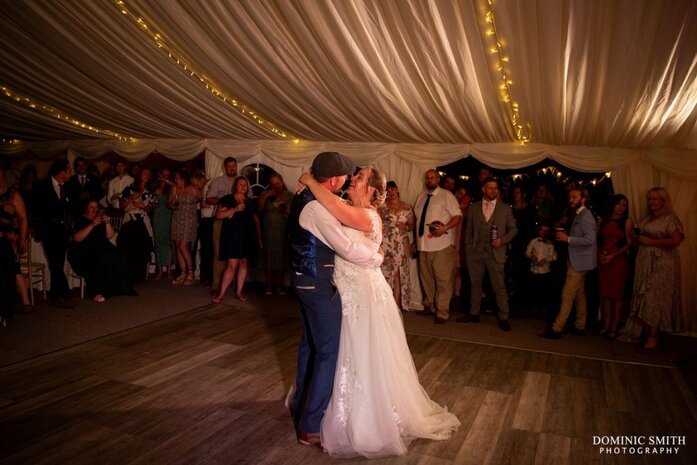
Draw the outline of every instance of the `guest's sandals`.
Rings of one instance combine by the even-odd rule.
[[[93,299],[95,302],[102,303],[106,300],[104,296],[100,294],[97,294]]]
[[[181,283],[184,285],[193,285],[195,282],[195,278],[194,273],[193,271],[189,271],[186,275],[186,276],[183,282]]]
[[[173,286],[174,285],[177,285],[184,284],[185,281],[187,277],[187,273],[184,269],[177,278],[172,281]]]

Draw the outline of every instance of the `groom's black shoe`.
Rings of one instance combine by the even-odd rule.
[[[321,449],[322,448],[320,438],[320,433],[310,433],[300,432],[298,436],[298,443],[303,445],[310,446],[315,446]]]

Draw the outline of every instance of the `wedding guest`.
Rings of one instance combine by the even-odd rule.
[[[71,200],[71,212],[74,218],[81,216],[86,204],[90,200],[100,201],[104,194],[99,184],[99,180],[90,177],[87,172],[87,160],[83,157],[77,157],[73,165],[75,174],[66,182],[65,187],[66,193]]]
[[[672,333],[681,332],[684,327],[684,318],[681,297],[681,267],[678,247],[684,239],[684,231],[681,221],[673,211],[671,199],[667,190],[661,187],[654,187],[647,192],[647,216],[638,225],[637,241],[639,245],[636,263],[633,291],[632,311],[643,325],[647,338],[640,351],[648,353],[658,352],[659,348],[659,335],[660,331]]]
[[[394,181],[388,181],[386,185],[386,202],[377,209],[382,220],[383,236],[382,246],[385,257],[381,267],[383,273],[393,292],[395,300],[399,308],[404,311],[410,311],[410,294],[409,287],[411,279],[410,272],[411,249],[409,237],[414,228],[415,217],[411,207],[400,199],[398,187]]]
[[[217,296],[211,300],[215,303],[220,303],[224,298],[226,290],[234,280],[236,284],[236,298],[243,302],[248,299],[243,293],[249,262],[255,258],[259,248],[263,248],[259,219],[255,211],[254,201],[248,197],[249,185],[248,181],[243,175],[236,178],[232,189],[233,193],[223,197],[219,201],[216,216],[223,220],[220,247],[220,260],[226,260],[227,265],[222,276],[220,290]]]
[[[632,246],[632,233],[633,225],[628,216],[629,211],[627,198],[622,193],[611,198],[609,211],[601,220],[598,239],[598,276],[599,292],[604,323],[600,333],[610,339],[615,339],[622,316],[623,304],[626,283],[629,272],[629,260],[627,253]]]
[[[536,223],[541,223],[552,224],[552,217],[554,206],[554,201],[550,194],[549,187],[545,184],[539,184],[535,190],[532,205],[536,213]]]
[[[71,167],[67,160],[54,160],[49,170],[49,176],[35,185],[33,203],[34,213],[34,226],[37,239],[42,242],[50,273],[50,297],[51,305],[60,308],[74,308],[71,294],[64,268],[69,239],[71,234],[70,213],[70,200],[65,194],[62,186],[69,178],[71,174]]]
[[[233,185],[237,176],[237,160],[233,157],[226,157],[223,162],[224,174],[213,179],[210,184],[205,202],[209,206],[217,207],[220,198],[231,193]],[[213,265],[213,279],[211,285],[213,292],[218,292],[222,272],[226,266],[225,262],[219,259],[220,253],[219,249],[222,226],[222,219],[217,217],[214,211],[214,218],[212,235],[213,255],[212,259]]]
[[[576,319],[574,325],[569,331],[573,335],[581,336],[585,335],[585,331],[587,312],[585,291],[584,287],[586,274],[597,266],[596,223],[590,210],[585,206],[588,196],[587,192],[579,186],[573,186],[569,191],[569,199],[568,204],[574,215],[569,233],[562,231],[556,231],[556,237],[557,241],[568,243],[568,258],[566,279],[562,293],[562,298],[560,310],[552,326],[537,336],[549,339],[559,339],[567,321],[574,303],[576,307]]]
[[[434,169],[429,169],[424,176],[424,190],[419,195],[414,206],[417,228],[417,248],[419,252],[419,272],[424,290],[424,305],[425,309],[417,314],[430,316],[435,313],[435,324],[443,324],[447,322],[450,312],[450,303],[452,295],[452,277],[455,260],[455,227],[462,221],[462,213],[453,194],[439,187],[440,174]]]
[[[439,184],[440,187],[453,193],[454,194],[455,193],[456,181],[453,177],[448,175],[444,175],[441,180]]]
[[[6,187],[4,172],[0,167],[0,210],[5,216],[3,222],[12,229],[13,250],[16,255],[20,256],[26,253],[31,244],[28,243],[28,217],[23,199],[20,193],[17,190]],[[29,297],[28,288],[23,274],[18,269],[15,275],[15,287],[22,302],[22,313],[29,313],[34,310]]]
[[[158,174],[156,186],[153,192],[154,203],[152,224],[153,228],[156,262],[157,269],[155,279],[160,280],[166,269],[167,279],[174,280],[173,269],[173,255],[171,235],[172,208],[167,205],[168,196],[173,184],[170,179],[171,173],[168,168],[163,168]]]
[[[127,163],[123,160],[118,160],[115,165],[116,176],[108,182],[107,200],[112,209],[119,210],[121,209],[120,201],[122,197],[122,193],[125,188],[133,184],[134,178],[129,175],[127,171]]]
[[[179,276],[171,282],[176,285],[180,284],[191,285],[195,282],[191,245],[197,235],[197,208],[202,196],[202,191],[191,185],[189,169],[181,168],[176,171],[174,179],[174,185],[169,193],[167,205],[174,209],[171,224],[171,238],[175,243],[176,250],[179,267]]]
[[[82,216],[76,220],[75,232],[72,236],[72,241],[68,254],[68,259],[74,271],[86,280],[86,290],[95,302],[104,302],[106,298],[121,295],[137,295],[137,292],[133,289],[129,271],[128,258],[110,241],[116,233],[108,220],[100,210],[97,202],[92,200],[87,203]]]
[[[135,283],[143,281],[147,275],[150,256],[153,249],[153,232],[149,215],[154,206],[154,198],[150,190],[150,179],[151,171],[147,168],[141,168],[134,183],[123,190],[120,204],[124,210],[123,222],[117,240],[118,247],[123,250],[128,259],[129,264],[131,281]]]
[[[548,225],[540,224],[537,228],[538,237],[530,240],[526,248],[525,255],[530,261],[530,271],[531,275],[530,284],[532,302],[534,307],[541,309],[546,320],[549,320],[552,307],[553,287],[553,281],[551,271],[551,263],[557,260],[557,254],[553,242],[549,239],[550,229]]]
[[[462,317],[458,318],[457,322],[472,323],[478,323],[482,297],[482,289],[485,273],[487,271],[498,309],[498,326],[502,331],[507,332],[511,330],[509,319],[509,310],[504,271],[507,258],[506,252],[507,246],[517,234],[517,228],[510,206],[501,201],[498,188],[498,183],[493,177],[482,180],[482,189],[483,197],[481,201],[472,204],[465,232],[465,242],[467,249],[467,257],[471,283],[471,294],[470,311]]]
[[[283,277],[289,266],[288,251],[286,229],[290,206],[292,202],[293,196],[286,188],[280,174],[274,173],[269,178],[269,187],[260,197],[258,201],[258,209],[262,215],[262,226],[264,249],[264,265],[266,272],[266,294],[271,294],[275,290],[280,295],[286,294],[283,288]]]

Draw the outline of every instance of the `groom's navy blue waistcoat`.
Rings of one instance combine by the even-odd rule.
[[[291,263],[293,271],[317,278],[332,279],[334,267],[335,252],[308,231],[302,228],[299,223],[299,217],[302,210],[307,204],[315,199],[310,190],[306,188],[301,192],[295,195],[289,213],[288,228],[291,250]]]

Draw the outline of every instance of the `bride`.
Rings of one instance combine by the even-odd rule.
[[[341,296],[342,306],[342,320],[340,344],[332,396],[321,424],[321,445],[330,456],[349,457],[361,455],[370,458],[406,454],[409,443],[415,438],[447,439],[460,424],[456,416],[431,400],[420,384],[415,366],[407,343],[401,315],[390,288],[379,268],[369,269],[354,265],[336,256],[334,280]],[[321,204],[344,225],[348,235],[355,241],[368,244],[378,250],[382,240],[381,221],[376,209],[385,199],[385,176],[371,167],[365,167],[354,176],[347,192],[352,204],[345,202],[322,186],[307,173],[299,181],[306,185]]]

